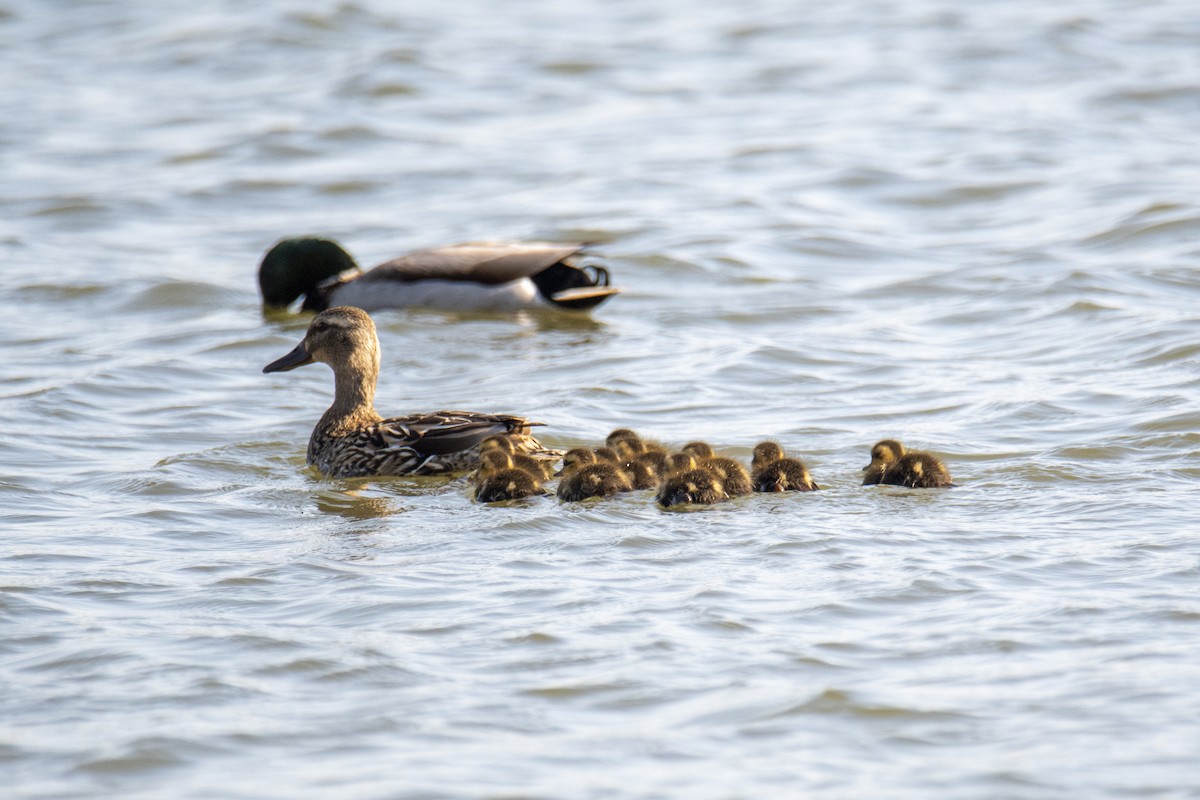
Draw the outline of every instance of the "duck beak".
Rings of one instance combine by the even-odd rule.
[[[313,363],[314,359],[306,349],[302,340],[289,354],[272,362],[263,368],[263,373],[270,373],[275,372],[288,371],[307,364]]]

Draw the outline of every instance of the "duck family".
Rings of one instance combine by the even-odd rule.
[[[594,265],[576,266],[584,245],[574,244],[491,242],[458,244],[410,252],[364,272],[342,246],[329,238],[295,237],[279,241],[265,253],[258,268],[258,281],[264,308],[285,310],[302,297],[301,310],[319,312],[336,306],[353,306],[369,312],[383,309],[421,307],[455,311],[506,311],[540,307],[579,311],[590,310],[619,292],[605,267]]]
[[[486,503],[526,498],[547,493],[545,483],[553,477],[560,478],[555,494],[566,503],[652,489],[660,506],[710,505],[746,494],[820,490],[802,460],[788,456],[776,441],[755,444],[749,469],[736,459],[718,454],[705,440],[690,441],[675,452],[626,428],[615,429],[597,448],[577,447],[564,452],[543,446],[529,431],[540,424],[517,415],[447,410],[383,418],[374,405],[381,360],[378,334],[370,315],[356,306],[341,306],[318,312],[296,348],[263,368],[264,373],[286,372],[317,361],[328,365],[334,373],[334,400],[311,431],[306,461],[324,475],[336,478],[441,474],[474,470],[475,500]],[[884,439],[872,446],[870,463],[864,469],[863,485],[887,484],[915,488],[946,488],[954,485],[945,464],[928,452],[906,450],[898,440]],[[562,469],[555,474],[552,467],[561,461]]]

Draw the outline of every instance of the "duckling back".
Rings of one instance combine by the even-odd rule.
[[[628,476],[616,465],[609,462],[598,462],[584,466],[569,473],[560,480],[557,492],[559,499],[568,502],[576,502],[593,497],[610,497],[618,493],[633,490]]]
[[[911,451],[902,456],[884,472],[880,479],[881,484],[903,486],[911,488],[948,488],[954,485],[948,470],[942,461],[927,452]]]

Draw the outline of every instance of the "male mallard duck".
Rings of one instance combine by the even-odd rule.
[[[865,474],[863,485],[885,484],[903,486],[911,488],[946,488],[954,485],[947,469],[941,461],[931,454],[920,451],[907,451],[899,441],[883,439],[871,448],[871,461],[863,470]]]
[[[812,480],[805,464],[798,459],[786,457],[781,446],[772,441],[764,441],[755,446],[753,454],[751,478],[755,492],[812,491],[820,489]]]
[[[522,451],[557,459],[557,451],[548,450],[527,432],[535,424],[521,417],[457,411],[444,411],[383,419],[376,411],[373,403],[380,363],[380,349],[374,323],[364,311],[351,307],[339,307],[322,312],[313,319],[302,342],[292,352],[264,367],[264,373],[286,371],[318,361],[328,364],[334,371],[335,393],[333,404],[323,415],[312,432],[308,447],[307,462],[330,477],[355,477],[373,475],[431,474],[467,469],[477,461],[482,440],[500,432],[512,435]]]
[[[598,462],[582,466],[563,477],[557,489],[558,499],[568,502],[576,502],[593,497],[610,497],[618,493],[629,491],[633,488],[627,475],[615,464],[607,462]]]
[[[661,484],[656,499],[659,504],[666,507],[689,504],[712,504],[729,499],[718,477],[712,472],[706,469],[692,469],[671,476]]]
[[[384,263],[364,273],[349,254],[333,240],[303,237],[281,240],[266,253],[259,266],[258,278],[264,306],[286,308],[303,295],[302,310],[319,311],[336,306],[355,306],[368,311],[419,306],[455,310],[510,310],[540,306],[574,310],[589,310],[620,291],[610,284],[609,271],[599,266],[576,267],[570,263],[583,245],[539,243],[470,243],[416,251]]]

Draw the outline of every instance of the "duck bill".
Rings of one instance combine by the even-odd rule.
[[[262,371],[265,373],[288,371],[307,364],[313,363],[314,359],[306,349],[302,341],[289,353],[264,367]]]

